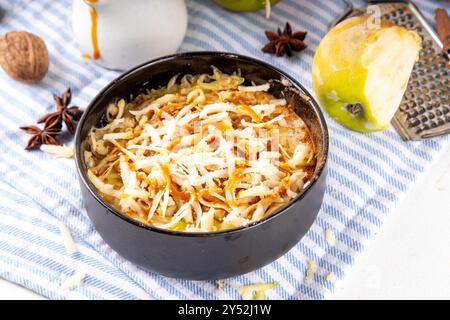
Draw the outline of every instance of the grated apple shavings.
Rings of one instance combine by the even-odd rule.
[[[291,87],[292,85],[292,84],[288,79],[284,78],[282,78],[281,83],[282,84],[286,87]]]
[[[177,79],[179,75],[180,74],[177,74],[171,78],[167,84],[167,90],[170,90],[176,83]]]
[[[250,92],[267,91],[270,89],[270,84],[266,83],[267,84],[264,84],[256,86],[239,86],[238,89],[239,91]]]
[[[330,229],[326,229],[324,233],[326,242],[329,244],[327,245],[334,246],[335,244],[335,237],[333,231]]]
[[[63,238],[63,241],[67,254],[71,255],[77,252],[77,247],[71,235],[70,231],[67,226],[63,223],[59,222],[58,226],[61,234]]]
[[[334,282],[335,276],[333,272],[328,273],[325,277],[325,280],[330,282]]]
[[[307,283],[311,283],[313,281],[315,273],[317,272],[317,265],[315,261],[309,260],[307,263],[307,268],[306,277],[305,279]]]
[[[215,281],[217,289],[222,290],[224,290],[225,284],[223,280],[217,280]]]
[[[66,290],[71,290],[81,285],[83,280],[86,276],[86,273],[84,272],[77,272],[63,280],[60,286],[60,289],[65,291]]]
[[[265,300],[266,298],[266,292],[278,286],[278,283],[270,283],[266,284],[262,283],[260,284],[255,284],[251,285],[241,286],[237,288],[238,291],[241,295],[243,300]]]
[[[43,144],[40,146],[40,150],[50,155],[55,158],[72,158],[74,154],[74,152],[73,148],[64,146],[56,145]]]
[[[127,103],[123,98],[107,106],[107,120],[105,126],[92,128],[86,140],[85,160],[88,165],[88,178],[105,200],[124,213],[144,223],[166,229],[193,232],[211,232],[239,227],[258,221],[280,209],[301,193],[311,176],[315,165],[314,148],[305,124],[290,107],[285,99],[279,99],[268,93],[269,84],[243,86],[244,80],[238,73],[227,75],[214,68],[211,75],[184,76],[177,82],[177,77],[172,78],[166,87],[150,90]]]

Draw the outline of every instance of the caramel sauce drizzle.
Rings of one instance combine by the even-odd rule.
[[[92,42],[93,52],[92,56],[94,60],[98,60],[101,56],[99,47],[98,42],[98,16],[97,12],[95,8],[91,6],[89,10],[90,10],[91,24],[91,36]],[[90,4],[94,4],[99,2],[99,0],[88,0],[86,1]]]

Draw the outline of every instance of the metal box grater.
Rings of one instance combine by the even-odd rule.
[[[401,137],[405,140],[420,140],[450,133],[450,98],[449,75],[449,56],[442,51],[442,43],[432,27],[428,23],[419,10],[411,1],[368,1],[371,5],[376,4],[381,12],[381,18],[392,21],[398,25],[417,31],[423,41],[423,47],[419,59],[414,68],[406,91],[400,106],[395,115],[392,124]],[[348,11],[332,24],[334,25],[348,17],[367,14],[366,8],[360,8],[354,9],[350,1],[345,1],[349,6]]]

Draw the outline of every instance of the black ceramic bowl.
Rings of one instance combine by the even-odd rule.
[[[76,138],[76,164],[80,180],[82,195],[87,212],[95,227],[106,242],[123,257],[149,270],[166,276],[196,280],[221,279],[246,273],[261,267],[280,257],[296,244],[306,233],[316,218],[322,202],[325,189],[326,165],[328,150],[328,134],[325,121],[317,104],[305,88],[285,73],[263,62],[241,55],[213,52],[194,52],[168,56],[143,64],[117,78],[99,93],[90,104],[79,123]],[[166,85],[169,79],[176,74],[192,74],[209,73],[212,65],[227,73],[231,73],[239,69],[248,82],[260,83],[271,82],[270,92],[276,96],[285,98],[309,127],[316,149],[318,161],[312,181],[298,197],[278,212],[254,224],[236,229],[209,233],[187,233],[164,230],[142,224],[117,211],[100,197],[87,177],[83,152],[85,139],[91,126],[97,125],[108,104],[116,98],[135,96],[146,89]],[[292,86],[285,86],[287,80]]]

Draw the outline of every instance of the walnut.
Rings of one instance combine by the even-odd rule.
[[[47,74],[49,66],[49,60],[47,48],[43,40],[39,37],[31,33],[23,31],[18,32],[7,32],[0,40],[0,65],[11,78],[24,83],[31,83],[39,81]]]

